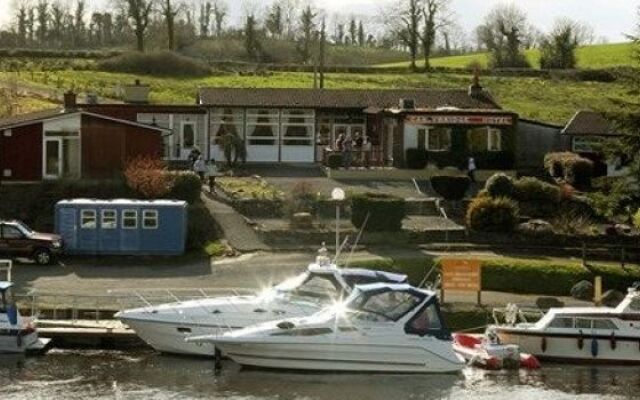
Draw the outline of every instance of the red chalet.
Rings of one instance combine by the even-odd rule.
[[[171,134],[169,130],[159,127],[84,111],[75,107],[75,95],[68,92],[65,96],[65,108],[26,114],[0,120],[0,169],[1,179],[5,181],[36,181],[46,179],[98,179],[118,177],[129,159],[140,156],[161,156],[163,147],[163,135]]]

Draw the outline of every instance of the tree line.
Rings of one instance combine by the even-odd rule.
[[[343,46],[373,47],[399,50],[408,53],[412,69],[417,70],[417,61],[421,56],[428,70],[432,56],[455,54],[482,50],[491,53],[491,67],[530,67],[523,51],[530,48],[541,49],[543,68],[575,68],[575,49],[581,45],[593,43],[597,38],[591,26],[566,18],[558,19],[551,31],[544,33],[529,23],[526,12],[512,4],[501,4],[489,11],[480,25],[471,33],[464,32],[452,7],[452,0],[397,0],[379,13],[384,17],[371,21],[337,14],[329,16],[325,11],[301,0],[276,0],[267,6],[248,2],[239,21],[232,21],[228,0],[116,0],[101,9],[88,9],[86,0],[14,0],[12,24],[0,31],[0,46],[68,49],[125,47],[134,42],[136,50],[157,49],[181,50],[199,40],[213,38],[239,38],[243,40],[247,54],[255,61],[269,61],[264,44],[266,40],[281,40],[294,43],[301,62],[309,64],[321,43]]]

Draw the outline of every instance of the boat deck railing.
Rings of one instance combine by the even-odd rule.
[[[542,318],[545,314],[545,312],[539,308],[523,307],[519,307],[513,304],[510,304],[505,307],[497,308],[493,308],[492,315],[495,325],[515,325],[521,323],[531,324],[536,322]]]
[[[61,319],[77,320],[82,319],[110,319],[117,312],[129,309],[151,307],[168,303],[183,302],[193,300],[201,300],[215,297],[245,295],[255,294],[256,289],[240,288],[179,288],[175,289],[126,289],[110,290],[103,294],[74,294],[58,293],[33,290],[25,294],[18,294],[14,296],[22,312],[36,318]]]

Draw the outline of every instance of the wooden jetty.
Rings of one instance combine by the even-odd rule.
[[[37,323],[39,336],[52,339],[54,346],[64,348],[88,348],[113,349],[128,348],[146,346],[146,344],[127,326],[116,320],[38,320]]]

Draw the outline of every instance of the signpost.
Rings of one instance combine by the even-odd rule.
[[[452,259],[443,259],[441,263],[442,269],[442,296],[441,300],[444,304],[445,291],[449,290],[469,292],[477,292],[477,304],[481,306],[481,262],[478,260]]]

